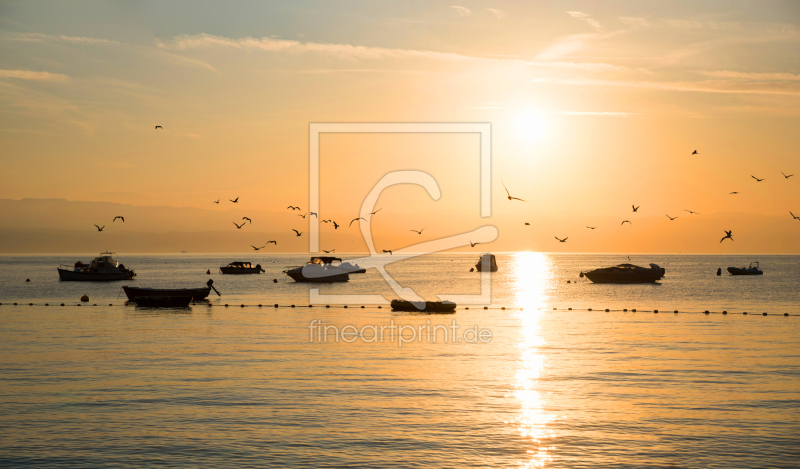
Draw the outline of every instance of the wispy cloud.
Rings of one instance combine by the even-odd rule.
[[[52,41],[65,42],[77,44],[113,46],[122,44],[119,41],[97,38],[60,35],[49,35],[41,33],[8,33],[3,35],[4,39],[16,41],[38,42],[47,41]]]
[[[645,27],[650,25],[647,19],[638,17],[619,17],[620,21],[624,24],[635,27]]]
[[[561,38],[546,48],[534,57],[536,58],[534,59],[548,61],[549,60],[554,60],[582,49],[587,41],[598,36],[595,34],[577,34]]]
[[[566,13],[575,18],[583,21],[595,28],[598,29],[601,27],[599,22],[591,17],[591,15],[578,11],[566,11]]]
[[[451,6],[451,8],[455,9],[458,14],[463,17],[469,16],[471,14],[471,10],[465,7],[461,6]]]
[[[673,82],[640,81],[620,80],[611,80],[584,78],[552,78],[547,77],[531,80],[534,83],[587,86],[588,85],[622,87],[669,91],[713,93],[734,94],[788,95],[800,96],[800,87],[793,84],[786,86],[773,83],[732,83],[727,81]]]
[[[717,78],[730,78],[757,81],[800,81],[800,75],[788,73],[740,72],[724,70],[726,71],[700,71],[701,74]]]
[[[607,111],[548,111],[548,113],[555,114],[567,115],[588,116],[598,116],[621,117],[630,117],[639,115],[643,114],[639,113],[621,112]]]
[[[67,75],[56,73],[19,70],[8,70],[0,69],[0,78],[14,78],[26,80],[43,81],[63,81],[69,78]]]
[[[489,11],[493,14],[499,19],[503,19],[506,17],[506,13],[503,11],[498,9],[488,8],[486,9]]]

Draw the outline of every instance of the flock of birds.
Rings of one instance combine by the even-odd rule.
[[[501,181],[509,201],[515,201],[526,202],[525,200],[511,195],[505,184]],[[232,222],[237,229],[242,229],[247,223],[252,224],[252,220],[245,216],[240,223]],[[258,251],[265,248],[270,244],[278,245],[277,240],[269,240],[261,247],[250,245],[254,251]],[[300,217],[304,219],[309,216],[314,216],[319,219],[318,213],[309,211],[301,214],[296,214]],[[720,241],[720,243],[727,239],[733,241],[732,230],[723,230],[726,234]],[[334,220],[329,219],[324,220],[319,220],[323,223],[332,223],[335,230],[341,226]],[[370,221],[362,217],[357,217],[349,221],[348,227],[352,227],[353,223],[359,220]],[[287,210],[298,211],[302,211],[299,206],[288,205]],[[631,205],[632,213],[638,213],[641,206]],[[565,243],[570,237],[560,238],[555,236],[556,240],[561,243]],[[765,181],[766,178],[761,178],[751,175],[754,180],[759,183]],[[408,230],[420,235],[427,227],[418,230],[414,229]],[[292,229],[296,237],[302,236],[303,232],[296,229]],[[782,176],[787,180],[795,175],[781,172]],[[238,204],[240,196],[229,200],[232,204]],[[688,209],[683,209],[691,215],[699,215],[699,213]],[[119,219],[125,222],[124,216],[115,216],[112,223]],[[97,231],[101,232],[105,229],[105,225],[101,227],[95,224]],[[378,213],[382,208],[369,213],[370,218]],[[670,221],[674,221],[678,216],[672,216],[665,214]],[[800,220],[800,216],[794,215],[791,211],[789,212],[793,219]],[[626,219],[621,222],[621,226],[627,223],[633,225],[631,221]],[[596,230],[597,226],[586,226],[587,229]],[[154,130],[163,129],[162,125],[156,125]],[[326,253],[334,253],[335,249],[322,251]],[[473,247],[481,243],[474,243],[470,241],[470,246]],[[221,199],[216,199],[212,204],[219,204]],[[392,254],[392,250],[382,250],[382,252]],[[734,195],[739,194],[739,191],[734,191],[729,194]],[[694,150],[691,155],[697,155],[698,151]],[[524,225],[529,226],[530,222],[525,222]]]

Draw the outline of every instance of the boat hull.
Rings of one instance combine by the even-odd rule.
[[[207,298],[211,290],[211,287],[190,289],[164,289],[142,288],[123,286],[122,288],[129,300],[134,301],[137,297],[142,298],[146,298],[171,297],[175,298],[182,297],[189,297],[193,301],[199,301]]]
[[[259,268],[244,268],[224,267],[220,267],[221,273],[226,274],[260,274],[263,270]]]
[[[392,300],[391,307],[393,311],[418,312],[436,313],[443,314],[449,314],[454,313],[457,305],[452,302],[425,302],[424,307],[421,309],[413,302],[402,300]]]
[[[144,297],[138,296],[133,299],[137,306],[156,307],[187,307],[192,300],[192,296],[146,296]]]
[[[337,273],[328,275],[312,276],[305,276],[302,271],[302,267],[297,269],[293,269],[286,272],[287,275],[297,282],[324,283],[346,282],[349,281],[349,274],[345,272]]]
[[[78,272],[57,268],[59,276],[61,281],[91,281],[95,282],[127,280],[132,279],[136,275],[132,271],[116,273],[102,273],[82,272]]]
[[[757,270],[744,269],[732,267],[728,267],[727,270],[731,275],[737,275],[735,276],[744,275],[763,275],[763,271]]]
[[[655,283],[662,278],[662,274],[639,274],[617,273],[593,272],[584,272],[584,274],[588,279],[594,283],[634,284],[641,283]]]

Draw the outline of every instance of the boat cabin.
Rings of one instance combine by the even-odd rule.
[[[229,263],[227,267],[236,268],[250,269],[254,268],[250,262],[235,262]]]
[[[316,256],[311,258],[308,264],[319,264],[324,266],[327,265],[331,265],[335,262],[341,263],[342,259],[337,257],[331,256]]]

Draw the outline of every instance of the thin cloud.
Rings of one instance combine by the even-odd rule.
[[[76,44],[95,45],[112,46],[121,45],[119,41],[97,38],[60,35],[49,35],[41,33],[12,33],[5,35],[5,39],[17,41],[37,42],[50,41],[67,42]]]
[[[460,16],[465,17],[470,15],[471,14],[471,10],[465,7],[461,6],[451,6],[451,8],[455,9]]]
[[[583,78],[567,79],[549,78],[538,78],[531,81],[535,83],[586,86],[588,85],[622,87],[668,91],[739,94],[786,95],[800,96],[800,87],[794,86],[780,86],[773,83],[754,83],[748,84],[719,81],[687,82],[668,82],[609,80]]]
[[[796,75],[789,73],[775,73],[753,72],[743,72],[729,71],[700,71],[701,74],[717,78],[730,78],[746,80],[761,81],[796,81],[800,80],[800,75]]]
[[[578,11],[567,11],[565,12],[574,18],[581,20],[585,22],[596,29],[600,29],[600,25],[598,21],[592,18],[591,19],[591,15]]]
[[[503,11],[498,9],[488,8],[486,9],[493,14],[499,19],[503,19],[506,17],[506,13]]]
[[[597,37],[597,34],[577,34],[564,37],[552,44],[535,56],[535,59],[543,61],[553,60],[577,51],[583,48],[585,43],[589,40]]]
[[[549,113],[554,114],[566,115],[589,116],[599,116],[622,117],[630,117],[639,115],[643,115],[639,113],[622,112],[604,111],[549,111]]]
[[[14,78],[26,80],[41,81],[63,81],[69,78],[67,75],[57,73],[29,71],[23,70],[8,70],[0,69],[0,78]]]
[[[619,17],[620,21],[624,24],[635,27],[646,27],[650,25],[647,19],[638,17]]]

